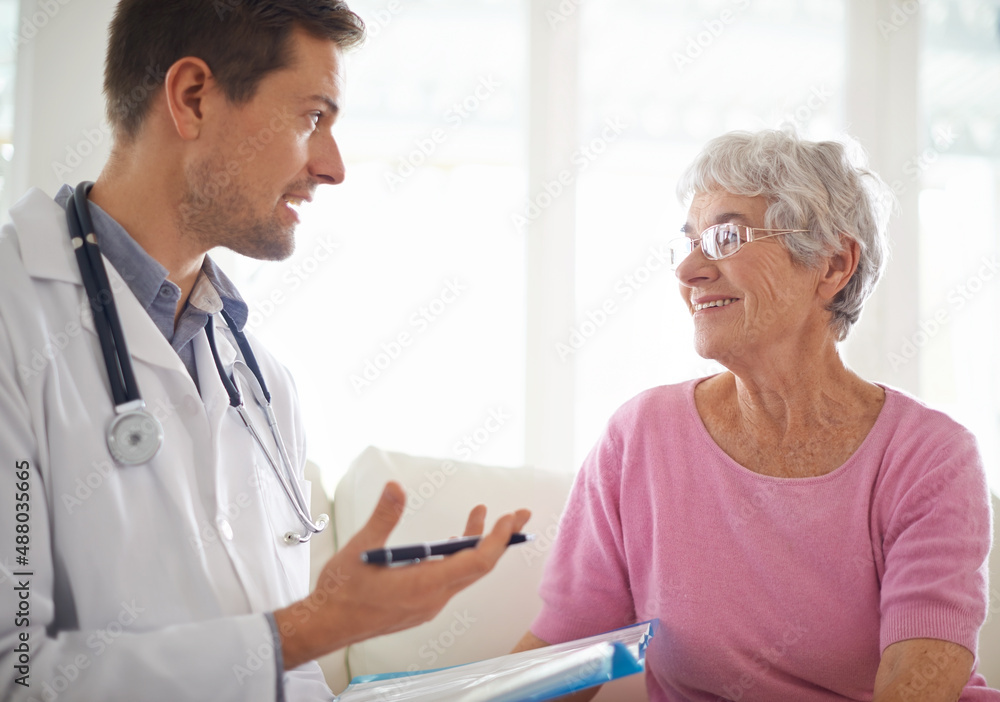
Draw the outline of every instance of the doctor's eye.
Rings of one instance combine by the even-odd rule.
[[[309,113],[309,117],[311,121],[314,128],[317,127],[323,115],[322,111],[317,111]]]

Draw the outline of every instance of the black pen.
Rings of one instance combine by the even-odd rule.
[[[429,557],[450,555],[464,549],[475,547],[482,538],[478,536],[473,536],[439,541],[376,549],[365,551],[361,556],[362,561],[370,564],[385,565],[413,562]],[[514,533],[508,542],[508,546],[533,540],[534,534]]]

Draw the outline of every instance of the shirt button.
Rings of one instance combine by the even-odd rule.
[[[225,540],[229,541],[233,541],[234,533],[231,524],[225,518],[219,517],[217,520],[217,525],[220,533]]]

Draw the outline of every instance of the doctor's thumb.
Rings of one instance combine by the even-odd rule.
[[[383,546],[388,537],[399,521],[405,509],[406,495],[400,484],[394,481],[386,484],[374,511],[369,519],[357,536],[362,543],[358,544],[362,549],[377,548]]]

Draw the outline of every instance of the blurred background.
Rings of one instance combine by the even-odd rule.
[[[411,453],[506,465],[531,464],[573,472],[617,406],[645,388],[717,371],[692,351],[692,326],[661,254],[686,217],[673,191],[679,174],[707,140],[726,131],[791,125],[814,139],[857,138],[900,199],[900,212],[892,221],[893,256],[888,275],[843,349],[849,364],[867,378],[905,389],[969,426],[979,438],[993,489],[1000,493],[1000,220],[1000,0],[441,0],[355,0],[349,4],[369,23],[370,40],[347,58],[348,89],[336,133],[349,171],[345,184],[321,190],[304,212],[295,255],[283,263],[260,263],[220,251],[216,255],[251,305],[251,329],[295,374],[309,433],[309,452],[330,488],[368,444]],[[114,0],[0,0],[0,197],[4,210],[33,185],[53,195],[61,184],[96,178],[110,145],[100,90],[106,30]]]

